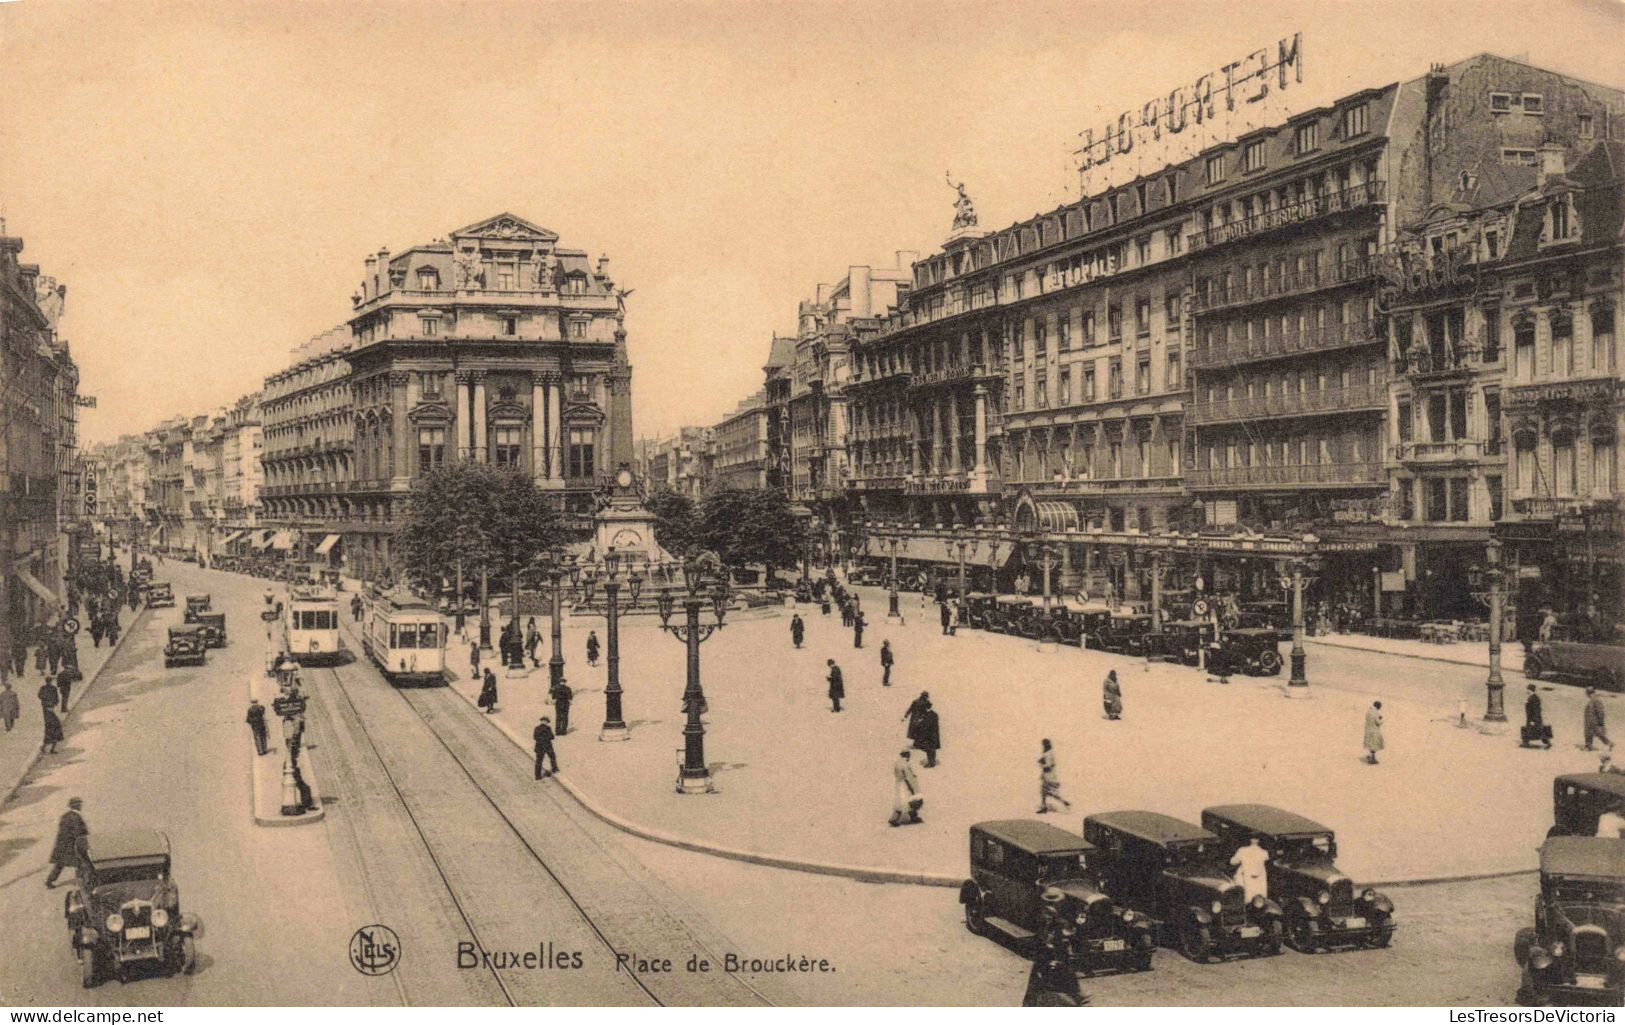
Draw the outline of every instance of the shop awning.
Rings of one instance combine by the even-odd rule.
[[[14,564],[13,569],[15,576],[20,580],[42,600],[54,608],[61,604],[61,598],[53,592],[35,577],[21,564]]]
[[[931,537],[912,537],[907,539],[906,547],[899,545],[897,552],[899,562],[931,562],[957,565],[959,560],[957,544],[947,539]],[[966,567],[979,566],[1001,567],[1009,558],[1014,548],[1007,543],[1000,544],[996,553],[990,553],[990,544],[980,540],[974,548],[966,547],[965,560]],[[890,559],[890,546],[881,539],[871,537],[865,539],[863,555],[886,560]]]
[[[277,531],[273,536],[271,540],[271,547],[279,551],[288,551],[293,548],[295,541],[293,532],[289,531]]]
[[[334,534],[327,534],[315,550],[316,554],[322,556],[326,556],[337,543],[340,539],[340,535]]]
[[[242,537],[244,533],[243,531],[232,531],[223,537],[220,543],[223,545],[228,545]]]

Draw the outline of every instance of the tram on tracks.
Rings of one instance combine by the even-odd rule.
[[[421,685],[440,686],[446,684],[445,655],[448,632],[437,611],[426,601],[405,592],[372,595],[366,600],[363,619],[363,646],[366,653],[379,667],[386,679],[397,685]]]
[[[285,650],[302,665],[332,664],[341,660],[343,649],[339,634],[339,605],[336,593],[328,589],[308,588],[295,588],[290,596],[284,618]]]

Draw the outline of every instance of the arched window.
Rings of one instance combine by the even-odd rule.
[[[1561,498],[1571,498],[1575,496],[1576,476],[1575,436],[1572,430],[1566,429],[1552,435],[1552,495]]]

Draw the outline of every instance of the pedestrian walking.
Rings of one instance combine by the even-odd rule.
[[[106,624],[104,628],[105,634],[108,640],[110,647],[117,644],[120,631],[120,626],[116,608],[109,611]]]
[[[362,617],[363,603],[360,595],[354,595],[351,600],[350,605],[354,622],[360,623]]]
[[[245,720],[251,731],[252,738],[258,755],[265,755],[268,750],[265,708],[257,699],[251,697]]]
[[[1382,731],[1384,720],[1382,712],[1382,704],[1380,700],[1373,702],[1372,707],[1366,712],[1364,731],[1364,746],[1367,753],[1367,762],[1374,765],[1378,764],[1377,752],[1384,749],[1385,743]]]
[[[470,650],[471,675],[478,676],[480,672],[480,648],[478,643],[471,643]]]
[[[54,621],[44,638],[47,654],[47,661],[48,671],[53,675],[58,674],[62,659],[62,641],[66,635],[60,623]]]
[[[1537,685],[1531,682],[1527,687],[1527,695],[1525,705],[1526,722],[1521,732],[1520,746],[1529,747],[1536,743],[1543,743],[1545,748],[1549,750],[1552,746],[1552,728],[1544,723],[1542,702],[1537,692]]]
[[[910,762],[910,751],[906,749],[899,752],[899,758],[894,767],[894,803],[889,825],[893,827],[921,822],[919,811],[923,804],[916,775]]]
[[[920,750],[925,756],[924,768],[932,768],[937,766],[936,754],[940,747],[940,734],[938,714],[934,708],[927,694],[922,692],[922,697],[916,700],[916,704],[921,706],[915,715],[911,717],[907,735],[916,750]]]
[[[1041,757],[1037,760],[1041,771],[1041,799],[1037,814],[1045,814],[1051,810],[1049,803],[1052,798],[1060,802],[1066,809],[1070,810],[1071,803],[1060,794],[1060,782],[1057,770],[1056,760],[1051,741],[1045,737],[1042,741]]]
[[[861,649],[863,646],[862,640],[866,622],[865,618],[862,612],[858,610],[854,610],[853,615],[853,640],[854,648]]]
[[[3,722],[6,732],[11,732],[20,714],[19,699],[9,680],[0,681],[0,722]]]
[[[82,863],[80,850],[81,842],[89,836],[88,826],[82,816],[82,798],[72,796],[68,802],[68,808],[59,819],[58,827],[49,860],[52,867],[45,881],[45,888],[53,888],[59,875],[64,868],[72,866],[78,876]]]
[[[48,710],[54,710],[60,702],[60,693],[52,677],[47,676],[37,693],[43,709]]]
[[[942,634],[946,636],[950,631],[952,617],[947,601],[939,599],[939,616]]]
[[[894,656],[888,640],[883,640],[879,655],[879,660],[883,670],[882,686],[890,687],[891,672],[894,664]]]
[[[536,625],[535,618],[531,617],[527,619],[526,638],[526,647],[527,655],[531,660],[534,668],[540,668],[540,663],[536,654],[538,648],[541,641],[541,635]]]
[[[43,753],[56,754],[58,744],[64,740],[65,736],[62,723],[54,707],[46,706],[43,710],[43,736],[41,749]]]
[[[962,602],[957,599],[951,602],[951,611],[948,629],[948,636],[956,636],[958,627],[962,624],[963,609]]]
[[[569,732],[569,713],[573,698],[573,690],[562,678],[559,683],[553,690],[553,697],[557,718],[557,735],[562,736]]]
[[[90,621],[89,629],[93,642],[94,647],[99,648],[104,634],[104,628],[101,620],[97,617],[93,616]]]
[[[793,614],[790,624],[790,631],[791,637],[794,647],[798,649],[802,648],[805,634],[805,625],[799,614]]]
[[[495,675],[490,668],[486,668],[483,673],[483,685],[477,700],[477,706],[481,708],[488,714],[492,714],[496,709],[498,698],[497,684]]]
[[[844,696],[844,683],[842,671],[833,659],[828,659],[827,664],[829,671],[827,675],[828,691],[828,696],[832,703],[832,712],[837,713],[842,712],[841,701]]]
[[[820,603],[821,615],[828,616],[831,612],[831,600],[827,593],[821,599]]]
[[[542,716],[538,724],[533,731],[533,739],[535,762],[535,779],[540,780],[557,772],[559,767],[553,746],[554,734],[548,716]],[[550,764],[550,768],[544,771],[544,759]]]
[[[850,627],[853,625],[853,611],[851,603],[844,594],[839,601],[842,623],[843,626]]]
[[[597,667],[600,651],[600,644],[595,631],[590,630],[586,643],[587,659],[589,666]]]
[[[69,712],[70,692],[76,675],[63,670],[55,676],[56,685],[60,695],[58,706],[61,714],[65,715]]]
[[[1606,717],[1604,707],[1594,687],[1587,686],[1586,691],[1587,700],[1583,713],[1584,747],[1587,751],[1593,750],[1593,741],[1600,740],[1611,751],[1614,746],[1606,731]]]
[[[1110,670],[1103,682],[1103,706],[1106,717],[1110,720],[1120,720],[1122,713],[1122,699],[1120,685],[1115,670]]]

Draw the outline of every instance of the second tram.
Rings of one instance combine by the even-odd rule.
[[[300,664],[332,663],[341,659],[343,647],[339,634],[339,607],[336,593],[323,590],[295,589],[290,597],[285,614],[286,649]]]
[[[447,682],[445,674],[445,649],[449,633],[438,613],[430,604],[411,595],[397,593],[373,596],[365,605],[363,643],[367,654],[378,664],[386,679],[397,685],[443,685]]]

